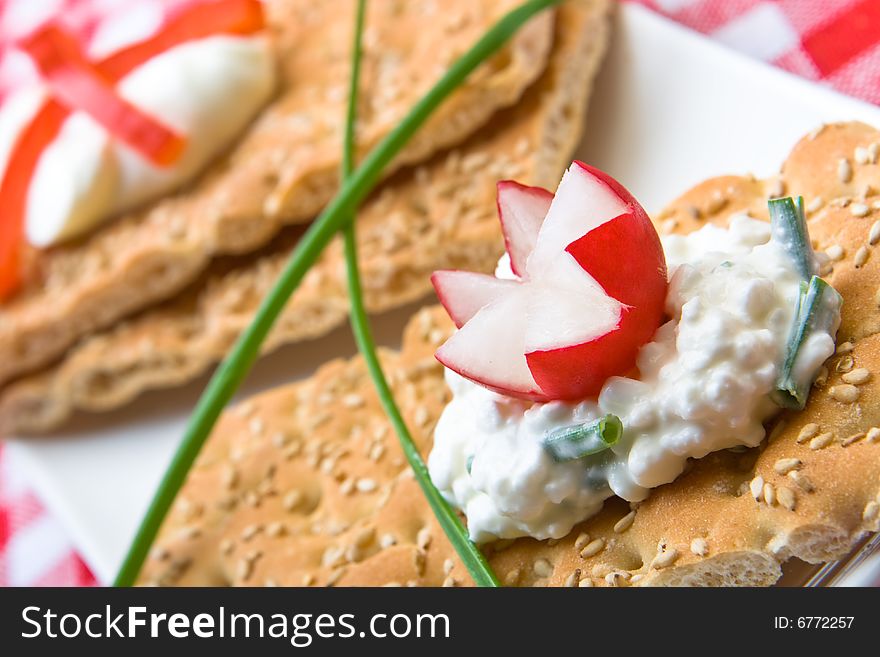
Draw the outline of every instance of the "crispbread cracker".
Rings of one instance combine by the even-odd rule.
[[[366,203],[358,218],[359,249],[367,308],[377,313],[420,298],[431,289],[429,277],[434,269],[451,268],[491,271],[503,248],[496,215],[495,181],[507,177],[538,185],[554,186],[571,156],[581,132],[587,96],[607,40],[607,3],[580,1],[561,6],[551,61],[543,76],[514,108],[508,109],[457,150],[435,157],[419,169],[399,173]],[[229,271],[225,264],[197,290],[108,332],[91,337],[72,350],[60,364],[40,374],[12,383],[0,395],[0,426],[10,432],[44,431],[63,421],[76,408],[97,412],[117,407],[147,389],[172,386],[195,377],[223,357],[275,281],[291,250],[291,234],[274,252]],[[346,320],[348,307],[341,242],[336,240],[308,275],[264,347],[267,351],[282,344],[321,335]]]
[[[108,224],[85,239],[40,254],[34,270],[42,272],[14,298],[0,307],[0,383],[53,361],[79,338],[173,295],[195,280],[218,255],[248,253],[267,243],[285,224],[308,221],[325,205],[337,187],[349,69],[354,0],[268,0],[267,12],[279,55],[280,88],[276,99],[254,122],[231,152],[218,160],[192,187]],[[410,0],[370,2],[365,36],[358,149],[362,156],[394,128],[413,104],[437,81],[452,61],[520,0],[446,0],[441,4]],[[544,12],[521,29],[504,49],[484,65],[448,99],[386,171],[427,158],[432,153],[461,141],[488,120],[497,109],[513,104],[544,69],[552,40],[553,12]]]
[[[471,581],[435,521],[405,464],[360,358],[327,364],[311,379],[260,395],[226,412],[185,485],[141,577],[141,583],[239,585],[467,585]],[[762,446],[744,452],[722,451],[695,461],[675,482],[655,489],[646,501],[632,507],[616,497],[607,501],[601,512],[558,541],[499,541],[486,547],[493,568],[507,585],[770,585],[781,576],[781,563],[794,556],[814,564],[843,556],[864,533],[880,531],[880,423],[880,333],[871,328],[877,310],[860,304],[862,288],[876,290],[880,275],[867,261],[856,270],[852,255],[845,256],[826,276],[845,297],[838,353],[829,360],[803,412],[782,414]],[[423,454],[429,452],[434,425],[450,394],[432,354],[453,329],[442,308],[420,310],[406,329],[402,352],[381,354],[398,402]],[[828,127],[817,137],[796,147],[783,169],[784,193],[803,194],[812,210],[809,224],[818,249],[840,244],[849,255],[865,244],[880,208],[856,218],[841,196],[829,197],[821,209],[813,205],[808,172],[836,156],[838,137],[858,131],[860,145],[880,140],[880,133],[855,124]],[[768,195],[778,195],[780,182],[725,176],[705,182],[683,196],[658,217],[667,229],[690,230],[708,221],[724,224],[733,213],[746,209],[761,217]],[[856,399],[841,401],[840,387],[861,368]],[[878,184],[875,164],[858,168],[860,184]],[[852,194],[859,190],[823,185],[823,193]],[[757,501],[749,486],[757,476],[763,480]]]

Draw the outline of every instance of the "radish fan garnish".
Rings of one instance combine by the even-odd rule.
[[[539,401],[579,399],[597,395],[606,379],[632,370],[639,347],[649,341],[662,321],[667,285],[665,260],[660,240],[646,212],[625,188],[605,173],[576,161],[564,175],[556,193],[507,181],[498,184],[498,210],[514,281],[463,271],[437,271],[432,278],[438,297],[459,329],[437,352],[437,358],[448,368],[477,383],[503,394]]]

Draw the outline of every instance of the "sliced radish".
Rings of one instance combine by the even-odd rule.
[[[502,394],[540,401],[555,399],[573,400],[597,395],[607,377],[627,373],[634,367],[637,350],[649,340],[662,322],[667,283],[665,260],[660,240],[648,216],[635,199],[609,175],[576,161],[564,176],[535,237],[533,228],[547,198],[524,187],[503,183],[499,185],[499,207],[511,261],[519,264],[520,281],[501,281],[485,275],[438,271],[433,280],[443,305],[460,328],[437,352],[437,358],[446,366],[464,376]]]
[[[511,290],[516,285],[515,281],[499,279],[490,275],[479,273],[457,270],[441,270],[433,273],[431,280],[440,301],[452,319],[459,328],[468,321],[482,308]]]
[[[553,194],[544,188],[523,185],[510,179],[497,183],[497,207],[506,249],[510,257],[512,271],[518,276],[524,276],[526,268],[526,259],[534,249],[542,223],[553,200]]]
[[[522,331],[511,326],[511,318],[521,318],[525,315],[528,304],[528,288],[519,286],[513,292],[481,309],[436,352],[436,358],[448,368],[499,393],[545,402],[548,398],[539,390],[526,362]]]

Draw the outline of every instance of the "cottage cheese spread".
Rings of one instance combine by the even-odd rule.
[[[25,236],[32,245],[42,248],[85,233],[112,216],[170,192],[189,181],[237,137],[271,96],[275,80],[274,61],[269,43],[264,37],[214,36],[178,46],[151,59],[122,79],[117,86],[120,95],[188,138],[187,149],[172,167],[158,168],[115,139],[85,113],[75,112],[65,122],[57,138],[42,154],[29,189]],[[45,92],[35,88],[21,92],[7,101],[0,112],[0,172],[5,170],[10,151],[18,135],[43,102]]]
[[[724,448],[759,445],[765,434],[763,423],[779,411],[770,398],[783,359],[799,293],[800,276],[784,250],[770,239],[770,225],[743,215],[734,217],[728,230],[709,225],[687,236],[666,236],[663,243],[671,278],[665,309],[672,319],[658,329],[653,341],[643,346],[638,356],[639,380],[614,376],[604,384],[597,401],[533,403],[498,395],[447,370],[446,379],[454,395],[438,423],[429,463],[432,480],[450,501],[466,513],[471,537],[478,542],[513,537],[560,538],[576,524],[599,511],[605,499],[615,494],[629,501],[643,500],[652,488],[676,479],[687,461]],[[621,418],[624,434],[612,448],[585,460],[557,463],[546,452],[541,440],[549,429],[591,421],[610,412]],[[834,335],[822,333],[813,336],[800,350],[796,367],[813,374],[834,351]],[[503,258],[495,275],[511,277],[509,266]]]

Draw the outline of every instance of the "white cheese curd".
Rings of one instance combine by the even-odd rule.
[[[275,66],[271,46],[265,37],[215,36],[179,45],[145,62],[117,84],[119,95],[187,138],[187,146],[181,158],[170,167],[157,167],[111,135],[87,114],[75,111],[64,123],[57,138],[43,151],[29,189],[26,222],[26,237],[33,246],[46,247],[86,233],[113,216],[173,191],[193,179],[206,165],[227,148],[269,100],[275,85]],[[0,109],[0,171],[5,171],[12,144],[39,107],[45,92],[41,89],[32,88],[17,94]]]
[[[446,379],[454,395],[438,422],[429,463],[432,479],[448,500],[466,513],[471,538],[478,542],[523,536],[541,539],[563,537],[577,523],[596,513],[605,499],[615,494],[629,501],[643,500],[652,488],[672,481],[681,473],[688,458],[700,458],[713,451],[739,446],[758,446],[765,434],[763,424],[780,410],[770,399],[783,360],[799,293],[800,278],[793,262],[779,245],[770,240],[770,225],[740,214],[732,219],[729,230],[709,225],[687,236],[666,236],[663,241],[671,279],[665,307],[670,319],[638,353],[639,380],[613,376],[604,384],[597,401],[533,403],[498,395],[447,370]],[[621,418],[624,434],[611,449],[579,461],[556,463],[541,444],[547,430],[591,421],[610,412]],[[834,349],[834,335],[820,334],[803,344],[796,368],[814,374]],[[496,275],[511,278],[508,262],[503,257]]]

